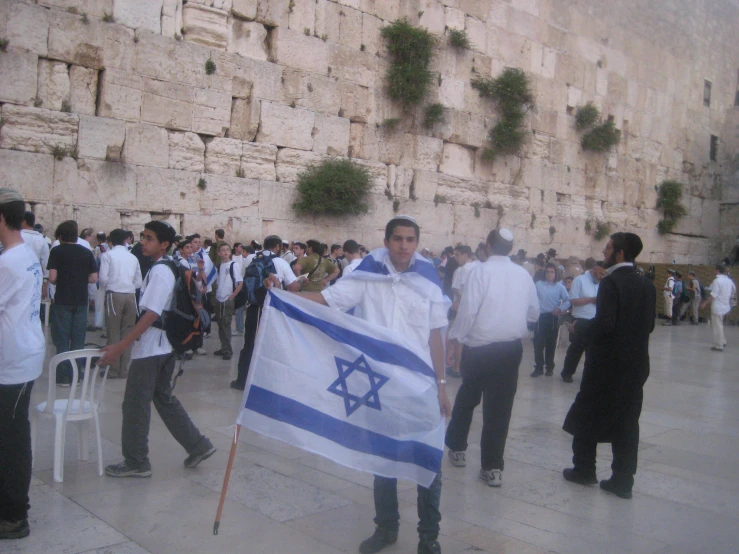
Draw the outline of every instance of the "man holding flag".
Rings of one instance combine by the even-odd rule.
[[[270,293],[254,359],[240,424],[325,456],[350,467],[374,473],[375,533],[360,545],[360,554],[375,553],[397,541],[399,525],[397,477],[407,478],[418,482],[419,554],[440,554],[439,533],[444,420],[452,411],[445,387],[442,329],[448,325],[447,312],[451,302],[444,295],[433,265],[416,253],[421,230],[413,217],[395,216],[386,226],[384,248],[372,251],[352,273],[320,293],[300,293],[301,299],[280,291]],[[322,343],[312,354],[311,368],[285,367],[278,348],[270,348],[270,337],[278,332]],[[338,310],[313,307],[303,298]],[[356,318],[339,313],[356,309]]]

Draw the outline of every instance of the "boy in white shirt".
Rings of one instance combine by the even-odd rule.
[[[119,343],[102,348],[103,356],[98,362],[99,366],[109,365],[116,361],[126,349],[133,345],[131,364],[123,400],[122,445],[123,462],[105,467],[106,475],[113,477],[151,477],[151,464],[148,457],[148,438],[152,402],[169,431],[188,453],[183,465],[191,469],[215,453],[216,449],[212,444],[195,426],[179,401],[172,393],[171,381],[175,366],[175,355],[160,322],[162,314],[170,307],[174,295],[175,279],[172,269],[165,264],[156,263],[163,258],[173,242],[176,233],[170,225],[161,221],[152,221],[146,224],[142,244],[143,254],[152,258],[154,265],[148,273],[142,285],[139,304],[142,314],[134,329]]]
[[[221,262],[218,271],[215,312],[218,324],[221,348],[213,353],[221,356],[225,360],[230,360],[233,354],[231,343],[231,325],[234,312],[234,300],[243,286],[243,279],[240,264],[231,259],[231,247],[225,243],[221,243],[218,252]]]
[[[42,282],[42,268],[36,253],[24,241],[20,232],[25,210],[25,204],[20,194],[12,189],[0,188],[0,241],[4,248],[0,257],[0,539],[21,539],[30,534],[27,516],[31,475],[31,444],[29,414],[30,395],[35,379],[41,374],[45,353],[45,341],[39,317]]]

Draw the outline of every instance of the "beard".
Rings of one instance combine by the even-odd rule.
[[[617,263],[615,252],[613,252],[608,258],[604,260],[604,264],[605,268],[609,268],[617,264],[618,262]]]

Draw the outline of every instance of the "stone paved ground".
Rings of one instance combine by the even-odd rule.
[[[624,501],[598,490],[565,483],[560,472],[570,461],[570,440],[560,427],[579,384],[566,385],[558,378],[529,379],[533,353],[527,341],[508,442],[503,488],[493,491],[477,479],[480,423],[479,409],[473,424],[468,468],[452,468],[445,459],[440,542],[444,553],[475,552],[530,554],[656,553],[671,554],[736,552],[739,541],[739,361],[739,328],[727,328],[728,350],[722,354],[709,351],[710,329],[706,326],[657,327],[651,343],[652,375],[646,387],[639,469],[633,501]],[[228,363],[208,355],[189,363],[177,387],[177,394],[194,420],[220,450],[195,470],[183,468],[184,454],[157,416],[153,416],[150,438],[153,478],[137,480],[115,480],[97,475],[92,439],[89,462],[77,462],[76,431],[68,431],[64,484],[52,482],[52,425],[42,428],[31,492],[31,535],[27,540],[3,543],[2,552],[38,554],[79,553],[118,554],[209,552],[329,554],[353,551],[373,531],[372,478],[247,431],[243,431],[219,535],[212,535],[212,524],[241,395],[227,386],[235,374],[235,360]],[[120,458],[121,402],[125,383],[111,380],[101,418],[105,463]],[[401,531],[398,543],[386,552],[414,553],[416,545],[415,491],[410,483],[400,483]],[[604,444],[599,451],[599,477],[608,477],[610,452]],[[33,388],[33,403],[44,401],[47,388],[46,371]],[[206,341],[209,352],[217,348],[214,339]],[[89,333],[88,340],[102,342],[98,334]],[[558,350],[557,365],[561,365],[565,349]]]

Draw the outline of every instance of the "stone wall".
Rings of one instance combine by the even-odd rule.
[[[533,252],[553,247],[565,255],[588,256],[603,247],[583,231],[587,219],[609,221],[614,229],[634,230],[645,238],[645,257],[653,261],[706,262],[715,258],[726,241],[726,226],[736,225],[736,210],[722,200],[722,186],[736,151],[731,140],[739,51],[735,36],[739,10],[734,2],[707,3],[695,0],[349,0],[40,0],[0,0],[0,37],[9,41],[0,58],[0,182],[21,190],[47,229],[70,217],[97,229],[127,228],[138,231],[150,217],[167,218],[183,233],[226,228],[229,239],[245,240],[276,232],[287,238],[339,241],[352,237],[371,247],[381,244],[383,223],[393,215],[393,197],[400,201],[399,211],[419,218],[424,244],[434,248],[459,241],[475,244],[499,223],[514,229],[517,245]],[[384,74],[389,62],[379,30],[400,16],[429,29],[441,39],[432,66],[439,75],[427,102],[444,104],[444,121],[426,130],[421,111],[406,115],[384,95]],[[310,164],[329,156],[347,156],[368,167],[374,182],[370,214],[349,218],[297,217],[291,209],[297,175]],[[531,134],[519,156],[482,160],[487,132],[500,116],[469,84],[474,75],[495,76],[507,66],[520,67],[530,76],[538,108],[526,118]],[[574,125],[576,106],[593,100],[624,134],[620,145],[607,155],[582,152]],[[667,238],[657,235],[656,185],[666,178],[685,183],[687,216]],[[447,45],[448,29],[466,29],[473,48],[461,51]],[[718,161],[709,160],[710,135],[720,136]],[[710,108],[703,104],[704,79],[713,82]],[[403,119],[392,132],[381,124],[386,118]],[[215,63],[215,73],[206,74],[207,61]]]

